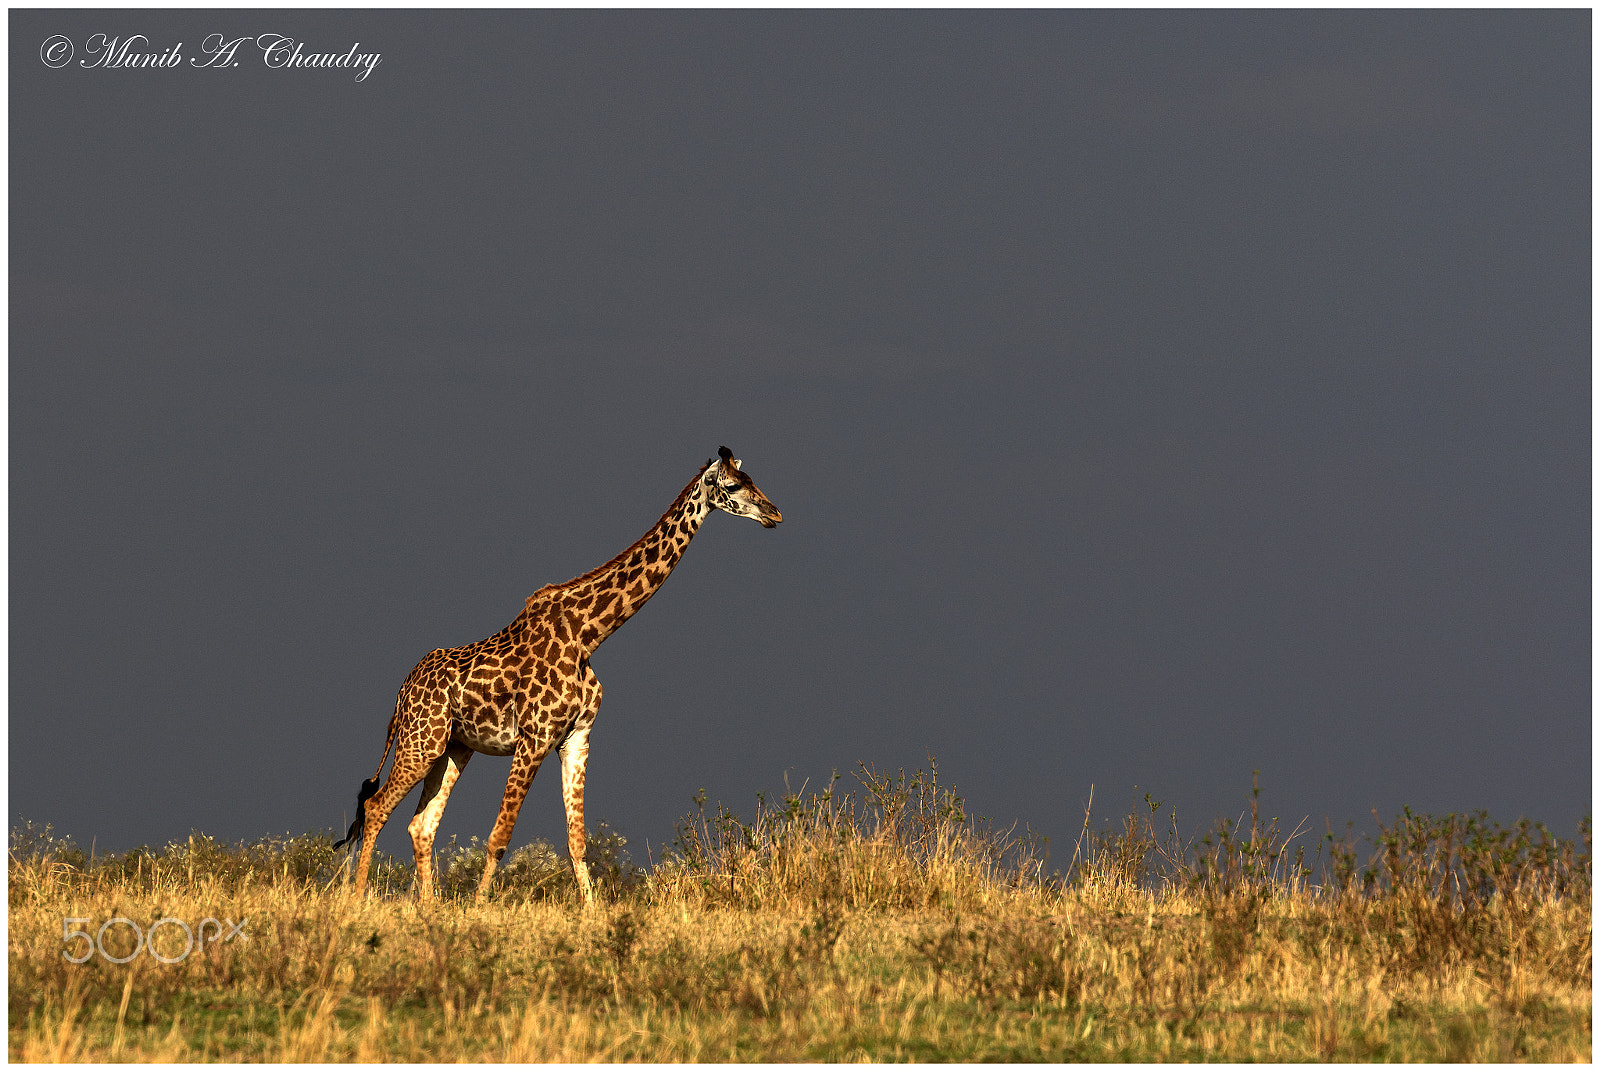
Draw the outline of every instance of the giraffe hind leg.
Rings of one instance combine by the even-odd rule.
[[[398,753],[388,779],[366,803],[360,853],[355,876],[355,892],[359,894],[365,891],[376,840],[394,809],[427,774],[440,755],[418,756],[403,756]]]
[[[398,804],[447,751],[451,721],[450,696],[458,688],[457,671],[446,650],[439,649],[426,656],[412,671],[401,688],[385,747],[386,757],[392,744],[394,757],[387,782],[368,796],[366,782],[359,801],[360,851],[354,886],[357,895],[365,891],[377,836]]]
[[[469,747],[452,741],[441,757],[434,762],[426,775],[415,815],[409,826],[415,854],[418,896],[424,900],[438,899],[433,857],[434,839],[452,788],[473,753]]]

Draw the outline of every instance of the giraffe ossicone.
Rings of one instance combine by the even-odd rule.
[[[523,612],[503,630],[475,644],[430,652],[409,674],[400,690],[377,772],[359,789],[356,819],[335,849],[354,842],[360,847],[353,883],[358,894],[365,889],[376,838],[397,806],[420,781],[424,787],[409,829],[415,850],[419,898],[437,897],[431,848],[452,787],[475,752],[513,758],[498,817],[487,841],[487,858],[477,897],[482,900],[511,838],[518,813],[536,772],[553,750],[559,754],[571,860],[585,903],[594,903],[593,885],[585,862],[584,790],[589,732],[601,703],[602,689],[588,661],[594,650],[658,591],[713,508],[774,528],[782,521],[781,513],[742,470],[725,445],[699,471],[652,529],[610,561],[565,583],[543,587],[527,598]],[[386,782],[378,781],[392,748],[395,758]]]

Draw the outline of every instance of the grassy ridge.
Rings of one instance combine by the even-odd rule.
[[[349,897],[327,834],[226,847],[206,838],[89,861],[76,846],[30,826],[14,832],[10,863],[10,1055],[13,1060],[967,1060],[1591,1060],[1591,868],[1588,824],[1574,843],[1527,822],[1504,828],[1483,817],[1402,815],[1362,843],[1328,834],[1310,855],[1270,822],[1222,823],[1192,844],[1157,826],[1159,804],[1110,832],[1080,837],[1065,874],[1047,873],[1039,842],[987,829],[935,777],[861,771],[859,790],[788,795],[747,822],[721,808],[684,819],[670,857],[647,874],[628,863],[621,838],[602,831],[592,851],[604,906],[584,914],[568,868],[548,846],[528,846],[506,861],[489,904],[471,904],[482,850],[472,843],[445,851],[442,904],[421,906],[407,897],[410,867],[386,857],[376,871],[378,897]],[[167,923],[124,965],[94,951],[79,965],[89,939],[62,940],[65,918],[92,935],[109,919],[246,922],[240,936],[203,942],[186,957],[183,929]],[[134,949],[132,928],[115,923],[100,938],[107,955],[121,959]]]

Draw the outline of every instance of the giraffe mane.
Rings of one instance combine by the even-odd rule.
[[[563,583],[546,585],[528,597],[526,603],[530,605],[543,594],[567,589],[595,578],[611,569],[636,549],[657,530],[666,519],[678,511],[715,459],[709,459],[697,472],[655,524],[625,549],[606,562]]]

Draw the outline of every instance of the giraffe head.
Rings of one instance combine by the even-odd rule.
[[[719,459],[710,461],[702,478],[709,505],[735,515],[754,519],[766,528],[773,528],[782,521],[781,513],[740,468],[740,462],[727,447],[719,447]]]

